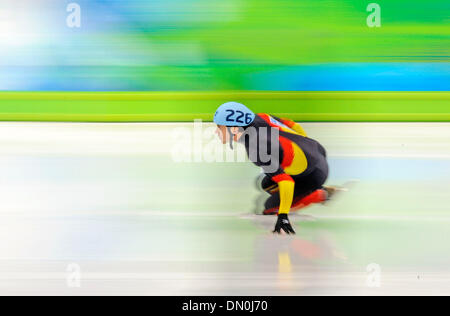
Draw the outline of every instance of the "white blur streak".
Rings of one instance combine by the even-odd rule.
[[[88,156],[93,155],[112,154],[116,156],[137,155],[170,155],[175,142],[171,136],[175,129],[186,128],[193,132],[193,123],[13,123],[1,123],[0,128],[0,153],[12,155],[21,154],[46,155],[59,155],[63,154]],[[309,137],[316,139],[326,148],[329,157],[393,157],[416,158],[450,158],[450,123],[302,123]],[[200,141],[204,143],[214,138],[210,123],[203,123],[203,131],[210,129],[210,133]],[[193,152],[204,149],[191,148]],[[217,140],[217,149],[222,145]]]
[[[12,53],[8,49],[19,47],[29,47],[41,40],[43,19],[39,4],[33,1],[19,1],[3,0],[0,4],[0,56],[3,56],[8,53]]]

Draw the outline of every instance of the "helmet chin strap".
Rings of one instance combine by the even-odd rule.
[[[229,142],[231,150],[233,150],[233,136],[234,136],[231,131],[231,129],[228,125],[227,128],[229,135]]]

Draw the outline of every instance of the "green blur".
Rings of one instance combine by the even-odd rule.
[[[93,121],[106,122],[191,121],[195,119],[210,121],[217,106],[226,101],[233,100],[245,103],[256,112],[265,112],[301,121],[450,121],[450,93],[446,92],[116,92],[110,93],[90,92],[3,92],[0,95],[0,120],[7,121]]]
[[[377,1],[381,8],[381,27],[369,28],[365,20],[370,13],[365,10],[370,1],[316,1],[303,1],[293,0],[277,1],[275,5],[273,0],[245,1],[244,9],[235,20],[227,22],[218,22],[214,28],[211,22],[205,27],[199,27],[203,23],[195,23],[192,28],[180,29],[175,34],[169,31],[150,35],[153,40],[160,38],[174,40],[195,39],[207,48],[207,52],[216,57],[217,63],[221,62],[220,56],[238,56],[242,60],[252,61],[248,66],[255,63],[286,65],[337,62],[410,61],[448,61],[448,50],[444,43],[449,43],[449,29],[445,22],[449,14],[445,10],[446,4],[442,1],[430,1],[425,3],[421,1]],[[226,70],[218,68],[218,72]],[[233,67],[233,71],[240,71]]]

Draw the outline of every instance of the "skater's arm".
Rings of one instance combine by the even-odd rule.
[[[280,203],[279,210],[279,214],[288,214],[290,210],[293,201],[294,189],[295,183],[290,181],[281,181],[281,182],[277,184],[279,185]]]
[[[278,183],[280,200],[279,214],[288,214],[290,210],[292,204],[294,192],[295,183],[292,178],[292,177],[286,174],[282,174],[276,176],[271,179]]]
[[[280,204],[278,212],[277,221],[274,228],[273,233],[282,234],[295,234],[295,231],[292,226],[289,220],[288,216],[293,200],[294,191],[295,183],[291,176],[285,173],[281,173],[271,178],[278,183],[279,188]]]

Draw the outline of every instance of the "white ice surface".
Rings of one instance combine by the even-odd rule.
[[[416,294],[450,294],[450,247],[448,240],[450,229],[450,123],[310,123],[303,126],[310,136],[320,141],[327,149],[331,169],[329,183],[341,184],[352,179],[360,180],[354,188],[327,206],[314,206],[293,218],[298,234],[294,237],[270,235],[275,218],[252,215],[253,200],[258,194],[253,186],[253,178],[259,171],[249,163],[174,162],[173,149],[179,139],[175,130],[194,133],[191,124],[88,124],[66,123],[0,123],[0,294],[50,294],[71,295],[94,294],[205,295]],[[372,262],[380,267],[380,287],[370,287],[378,274],[365,270]],[[192,157],[215,139],[207,136],[200,147],[192,144]],[[81,276],[79,288],[75,278]]]

